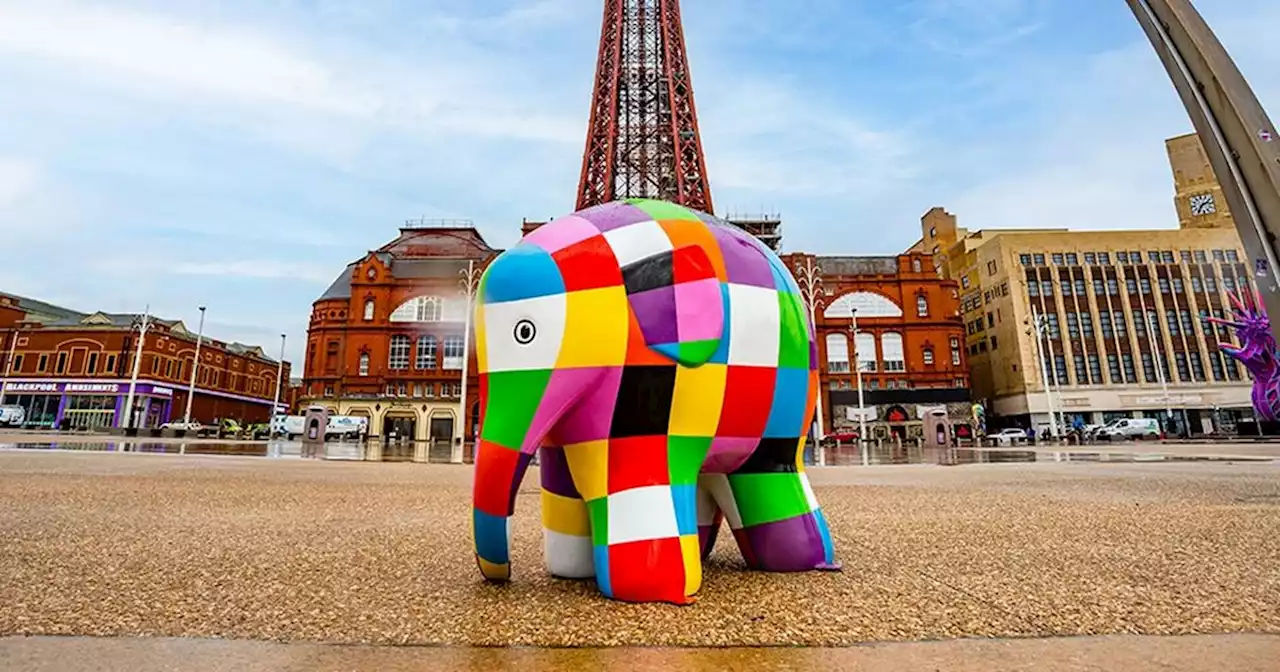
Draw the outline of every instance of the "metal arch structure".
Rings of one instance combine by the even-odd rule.
[[[1237,66],[1190,0],[1125,0],[1159,56],[1188,113],[1222,187],[1269,315],[1280,315],[1280,286],[1277,244],[1280,233],[1280,136]],[[1280,319],[1271,320],[1271,330],[1280,342]]]
[[[714,214],[697,117],[678,0],[605,0],[604,13],[590,118],[576,205],[579,210],[606,202],[631,197],[658,198]]]

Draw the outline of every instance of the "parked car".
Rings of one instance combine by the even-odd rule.
[[[1157,418],[1120,418],[1112,421],[1098,430],[1096,435],[1099,440],[1113,441],[1130,439],[1135,440],[1156,440],[1161,438],[1162,432]]]
[[[1013,444],[1026,441],[1028,437],[1026,431],[1020,428],[1005,428],[994,434],[989,435],[988,438],[993,439],[997,445],[1013,445]]]
[[[177,421],[173,422],[167,422],[160,425],[160,430],[179,430],[191,433],[197,433],[203,430],[204,426],[200,422],[194,421],[188,422]]]

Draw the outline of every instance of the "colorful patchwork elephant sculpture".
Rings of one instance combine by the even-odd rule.
[[[473,494],[473,533],[480,572],[491,582],[510,578],[510,521],[518,488],[536,450],[539,454],[545,563],[552,576],[595,579],[604,596],[631,602],[692,603],[702,581],[702,562],[712,550],[722,520],[726,518],[749,568],[771,571],[837,570],[829,528],[805,474],[802,447],[818,399],[815,338],[794,277],[774,253],[749,234],[710,215],[662,201],[636,199],[603,204],[547,223],[495,259],[482,276],[475,314],[482,415]]]

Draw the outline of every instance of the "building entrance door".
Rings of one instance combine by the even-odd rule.
[[[446,416],[442,417],[436,416],[430,419],[430,431],[429,462],[450,462],[452,457],[452,443],[454,431],[454,421],[452,417]]]

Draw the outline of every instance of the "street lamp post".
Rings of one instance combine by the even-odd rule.
[[[1046,361],[1045,353],[1041,345],[1041,337],[1048,343],[1048,331],[1046,318],[1033,307],[1032,312],[1032,324],[1029,331],[1034,334],[1036,355],[1039,363],[1045,388],[1046,404],[1049,416],[1051,435],[1056,439],[1060,437],[1059,427],[1055,413],[1053,401],[1052,388],[1049,376],[1049,365]]]
[[[14,355],[19,331],[17,325],[11,330],[9,340],[10,340],[8,354],[5,363],[3,375],[3,379],[0,383],[0,406],[4,403],[7,390],[8,379],[11,374]]]
[[[144,346],[146,333],[150,325],[149,308],[148,304],[138,325],[138,340],[136,345],[131,377],[124,409],[126,429],[132,429],[134,425],[134,411],[133,407],[137,381],[140,369],[141,358]]]
[[[857,341],[858,333],[857,319],[856,314],[856,307],[851,309],[851,316],[850,329],[853,346],[853,364],[855,368],[856,383],[858,399],[859,429],[859,442],[865,452],[868,443],[866,432],[866,419],[862,373],[862,367],[858,355]]]
[[[1157,373],[1157,377],[1162,389],[1163,399],[1166,405],[1166,420],[1164,424],[1172,424],[1173,420],[1172,401],[1164,371],[1167,362],[1162,341],[1157,343],[1157,337],[1152,328],[1151,321],[1143,314],[1150,345],[1153,350],[1157,350],[1155,360],[1155,366]]]
[[[206,310],[205,306],[199,306],[200,316],[197,340],[189,384],[188,394],[187,396],[184,415],[184,424],[188,426],[191,421],[191,412],[194,395],[197,373],[199,366],[202,341],[203,328]]]
[[[822,288],[821,267],[813,261],[813,257],[806,257],[803,264],[796,268],[796,279],[809,314],[813,337],[818,339],[818,333],[816,319],[816,307],[821,300]],[[825,437],[823,391],[820,383],[816,403],[816,419],[815,446],[820,445],[821,440]]]
[[[279,401],[281,393],[282,377],[286,336],[283,332],[281,338],[280,356],[278,362],[277,376],[270,418],[273,420],[275,416],[279,413]],[[270,432],[270,422],[268,432]]]
[[[459,283],[463,290],[466,300],[466,308],[464,320],[464,341],[459,408],[460,440],[454,442],[451,458],[451,463],[458,464],[463,463],[463,450],[469,426],[469,415],[467,411],[467,386],[469,371],[470,338],[474,298],[482,273],[475,265],[474,259],[468,259],[467,268],[459,271],[461,277]]]

